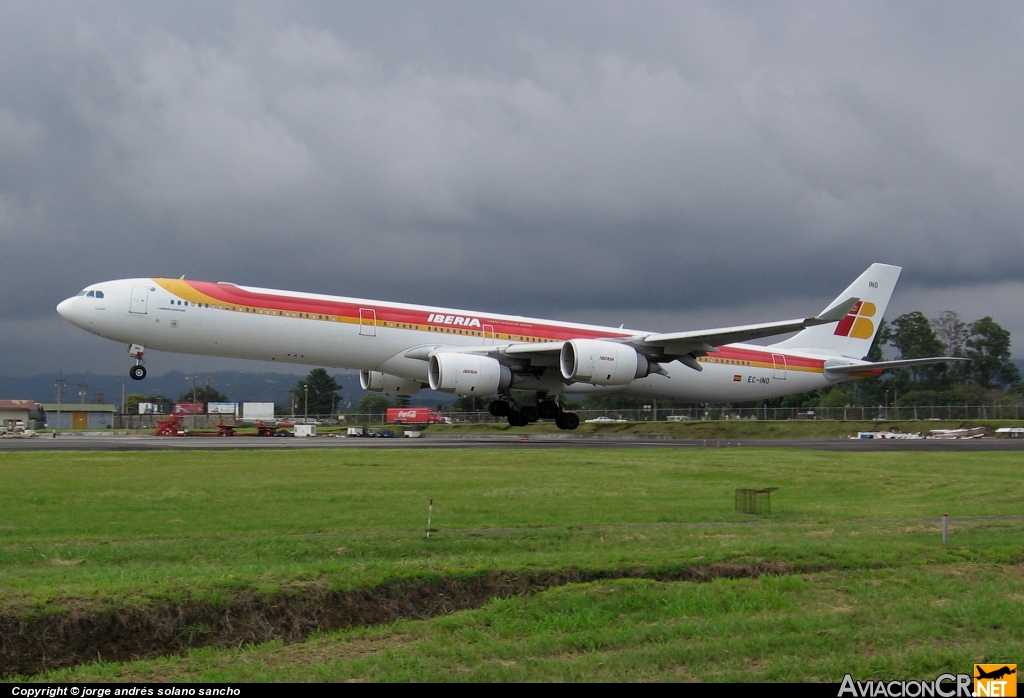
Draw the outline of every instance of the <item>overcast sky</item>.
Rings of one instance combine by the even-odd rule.
[[[126,372],[124,348],[66,324],[54,312],[55,303],[97,280],[139,276],[173,276],[671,330],[802,316],[819,310],[873,261],[906,267],[889,312],[957,310],[967,321],[989,314],[1015,334],[1015,355],[1024,356],[1024,3],[453,2],[123,2],[6,2],[0,5],[0,374],[70,371]],[[158,355],[147,362],[151,371],[257,367],[245,362]]]

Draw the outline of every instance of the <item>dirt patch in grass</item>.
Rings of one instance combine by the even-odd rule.
[[[388,623],[401,619],[423,619],[480,606],[494,599],[529,594],[567,584],[626,578],[704,582],[725,578],[742,578],[793,573],[791,567],[778,561],[746,564],[718,564],[654,571],[643,569],[583,570],[571,568],[552,572],[518,573],[495,571],[459,578],[403,579],[371,588],[334,592],[319,584],[309,584],[265,596],[244,590],[223,601],[193,600],[133,607],[75,608],[55,614],[0,615],[0,676],[25,675],[101,660],[118,662],[180,653],[191,648],[207,646],[224,647],[281,640],[287,643],[302,641],[317,632]]]

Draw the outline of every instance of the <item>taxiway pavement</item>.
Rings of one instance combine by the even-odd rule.
[[[391,448],[414,449],[449,448],[718,448],[742,447],[797,448],[833,451],[1024,451],[1024,439],[999,439],[993,438],[964,440],[846,439],[810,440],[725,439],[675,439],[664,437],[571,435],[567,434],[443,436],[424,436],[419,438],[319,437],[310,438],[237,436],[233,437],[167,437],[144,435],[64,434],[54,438],[48,435],[31,438],[0,438],[0,452],[37,451],[104,451],[275,450],[352,448]]]

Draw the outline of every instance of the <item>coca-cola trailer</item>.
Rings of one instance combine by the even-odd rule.
[[[422,424],[443,423],[447,422],[446,418],[431,408],[421,408],[404,407],[400,408],[388,408],[386,414],[386,420],[389,423],[402,424]]]

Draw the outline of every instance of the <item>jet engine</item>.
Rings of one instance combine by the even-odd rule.
[[[493,358],[469,353],[441,352],[430,354],[428,372],[429,386],[433,390],[466,396],[471,395],[490,395],[501,390],[505,390],[511,385],[512,375],[508,367],[503,365]]]
[[[651,365],[647,358],[628,345],[600,340],[576,339],[565,342],[560,354],[560,368],[563,379],[603,386],[627,385],[635,379],[647,376],[651,371]]]
[[[375,371],[361,370],[359,374],[361,388],[371,392],[395,395],[411,395],[417,393],[423,386],[422,382]]]

